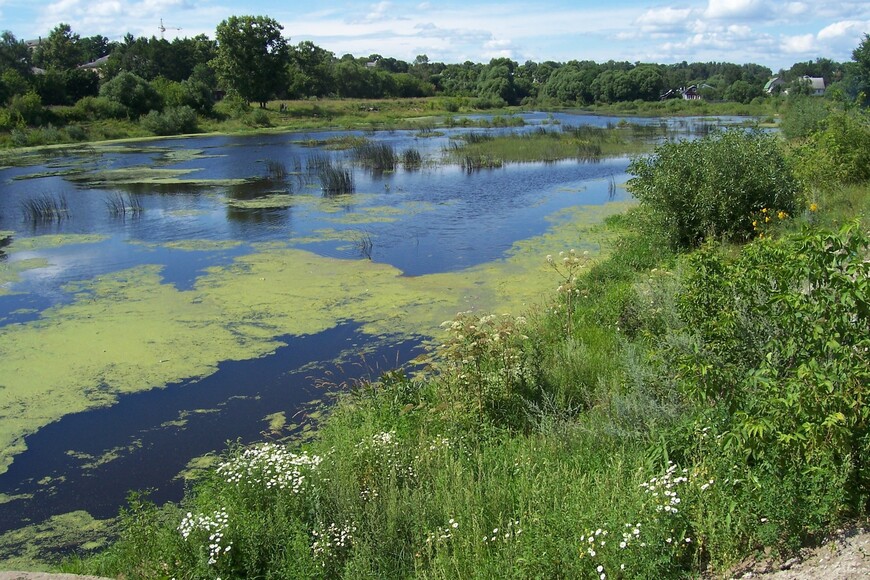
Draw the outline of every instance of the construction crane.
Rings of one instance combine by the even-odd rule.
[[[182,28],[176,27],[168,27],[164,26],[163,20],[161,17],[160,22],[160,26],[157,28],[160,30],[161,34],[161,40],[165,39],[164,38],[164,34],[167,29],[172,30],[178,30],[178,31],[182,30]]]

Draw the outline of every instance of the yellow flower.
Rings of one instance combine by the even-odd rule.
[[[778,219],[782,220],[787,218],[788,216],[788,214],[784,211],[779,211],[777,215]]]
[[[753,228],[757,228],[757,220],[753,220],[752,224]]]
[[[770,221],[771,218],[769,216],[765,216],[765,223],[771,222]]]
[[[818,207],[816,203],[811,203],[809,207],[809,211],[814,212],[818,211]]]
[[[763,213],[767,213],[768,209],[765,207],[766,208],[762,208],[761,212]]]

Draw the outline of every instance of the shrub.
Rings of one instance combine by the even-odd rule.
[[[127,109],[120,103],[105,97],[85,97],[77,102],[73,107],[73,111],[70,117],[80,120],[90,120],[121,119],[127,117]]]
[[[847,496],[837,501],[859,511],[866,501],[870,471],[865,458],[870,457],[870,415],[865,404],[870,383],[870,284],[870,264],[867,260],[870,238],[855,224],[838,232],[810,231],[779,241],[761,240],[746,247],[732,264],[710,248],[691,256],[680,307],[687,327],[693,329],[693,341],[677,351],[676,373],[683,393],[700,405],[721,407],[728,415],[720,425],[721,451],[780,472],[801,473],[828,473],[844,480]],[[832,508],[826,514],[832,518],[838,509]]]
[[[629,182],[629,189],[639,200],[649,228],[661,235],[675,247],[694,247],[709,237],[730,240],[748,239],[753,233],[751,216],[765,208],[772,211],[793,214],[798,202],[798,184],[775,137],[764,133],[732,129],[692,141],[669,142],[657,147],[653,156],[633,160],[628,171],[635,176]]]
[[[187,133],[191,133],[197,130],[197,116],[194,110],[188,106],[181,106],[179,107],[168,107],[162,112],[152,111],[141,119],[142,126],[149,131],[157,135],[171,135]]]
[[[860,182],[870,179],[870,125],[865,117],[859,114],[841,113],[828,117],[825,128],[812,134],[805,142],[793,150],[795,171],[805,183],[826,189],[842,184]]]
[[[131,117],[137,117],[150,111],[162,109],[163,103],[160,95],[155,88],[142,78],[130,72],[123,72],[104,84],[100,90],[100,96],[125,106]]]

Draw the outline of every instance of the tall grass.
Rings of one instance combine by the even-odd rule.
[[[423,160],[421,154],[418,149],[412,148],[408,148],[402,152],[401,157],[402,166],[407,170],[419,169],[422,165]]]
[[[355,162],[359,163],[362,167],[378,173],[394,171],[398,165],[399,159],[392,146],[385,143],[379,143],[368,142],[354,147],[352,156]]]
[[[319,168],[318,173],[318,178],[320,182],[323,193],[328,196],[348,194],[354,192],[355,188],[352,171],[339,165],[339,166],[328,164]]]
[[[113,217],[125,218],[127,215],[138,216],[144,211],[141,201],[138,196],[129,195],[119,192],[115,192],[108,195],[105,200],[105,204],[108,212]]]
[[[69,217],[69,209],[67,200],[64,194],[42,194],[23,201],[21,207],[24,221],[32,223],[47,222],[59,222]]]

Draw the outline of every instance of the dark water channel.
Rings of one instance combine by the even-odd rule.
[[[545,232],[550,225],[546,218],[564,208],[624,199],[627,157],[591,162],[528,163],[469,173],[438,161],[451,139],[470,130],[457,128],[426,136],[404,131],[355,134],[401,150],[417,148],[425,159],[422,168],[376,175],[352,164],[349,151],[329,150],[322,142],[348,133],[326,132],[194,137],[65,150],[34,163],[0,169],[0,230],[13,231],[15,241],[61,234],[99,234],[100,241],[16,250],[14,245],[0,249],[0,268],[36,258],[46,263],[26,270],[7,288],[15,293],[0,296],[0,328],[39,320],[45,310],[74,300],[68,285],[144,264],[159,264],[163,282],[188,290],[208,268],[229,264],[265,243],[284,244],[328,257],[389,263],[408,277],[455,271],[502,258],[514,242]],[[225,447],[227,441],[249,442],[264,438],[264,417],[282,411],[293,425],[284,434],[300,429],[302,411],[325,394],[316,384],[325,377],[338,385],[408,362],[420,352],[420,336],[373,344],[352,320],[319,334],[281,337],[286,346],[258,359],[222,363],[215,374],[120,398],[113,406],[65,416],[26,438],[27,448],[0,477],[0,494],[25,497],[0,504],[0,532],[40,522],[55,514],[84,509],[99,519],[116,515],[129,489],[153,489],[155,501],[179,500],[184,486],[177,476],[191,459]],[[352,170],[356,193],[335,198],[323,196],[315,180],[300,174],[316,155]],[[485,131],[529,131],[542,124],[607,126],[621,121],[616,118],[528,113],[525,127]],[[144,169],[190,171],[177,176],[185,182],[100,182],[101,172]],[[62,219],[28,219],[25,202],[47,194],[68,204]],[[707,131],[710,119],[646,120],[635,122],[668,127],[671,136]],[[284,207],[250,207],[227,202],[260,200],[276,195],[290,195],[293,200]],[[109,199],[135,199],[142,211],[113,213]],[[270,162],[283,164],[290,175],[270,178]],[[356,364],[352,353],[368,348],[365,364]],[[371,247],[346,241],[355,236],[372,241]],[[172,246],[192,241],[208,243],[196,248]],[[89,459],[108,455],[118,458],[97,464]],[[714,123],[736,123],[742,119],[718,119]]]

